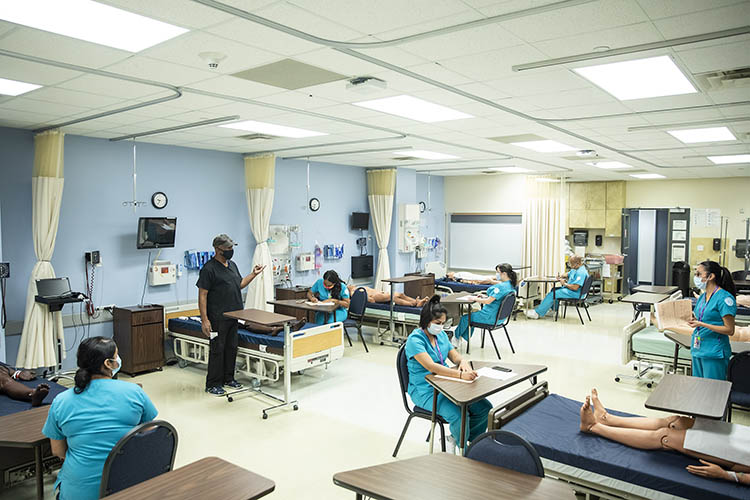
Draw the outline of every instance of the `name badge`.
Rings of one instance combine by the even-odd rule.
[[[693,339],[693,348],[696,349],[700,349],[701,343],[701,338],[698,336],[694,336]]]

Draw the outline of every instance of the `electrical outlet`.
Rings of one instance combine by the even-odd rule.
[[[8,262],[0,262],[0,279],[10,278],[10,263]]]

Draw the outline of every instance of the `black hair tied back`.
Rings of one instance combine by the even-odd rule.
[[[101,367],[106,359],[114,359],[116,350],[116,343],[111,339],[98,336],[85,339],[80,344],[77,353],[77,363],[78,367],[74,379],[75,385],[74,392],[78,394],[82,393],[87,387],[91,381],[93,375],[101,374]]]
[[[342,282],[336,271],[332,270],[329,270],[324,273],[323,279],[334,284],[334,285],[330,292],[331,297],[337,300],[341,300],[342,288]]]
[[[420,326],[423,330],[427,329],[431,321],[443,315],[447,315],[447,311],[444,305],[440,301],[440,295],[433,295],[427,303],[423,307],[420,314]]]
[[[511,264],[507,263],[497,264],[496,269],[497,271],[506,273],[509,277],[511,285],[514,289],[517,285],[517,273],[513,269]]]
[[[731,273],[727,268],[723,267],[717,262],[711,260],[707,260],[700,263],[699,265],[703,267],[709,275],[712,274],[715,276],[715,284],[736,297],[736,290]]]

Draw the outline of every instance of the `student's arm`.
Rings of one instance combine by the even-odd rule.
[[[449,368],[434,362],[426,352],[422,352],[415,355],[414,359],[418,361],[425,369],[437,375],[462,379],[467,380],[472,380],[476,377],[476,373],[472,371],[466,372],[456,369]]]
[[[64,461],[66,455],[67,449],[67,443],[66,439],[59,440],[55,439],[50,439],[51,450],[53,455]]]
[[[705,323],[706,322],[698,321],[694,316],[688,323],[688,325],[693,328],[700,327],[704,327],[716,333],[730,336],[734,335],[735,327],[735,317],[730,314],[723,316],[723,325],[719,326]]]
[[[451,349],[448,356],[451,361],[458,367],[458,371],[463,372],[474,372],[469,362],[463,359],[457,349]]]
[[[207,316],[207,296],[208,290],[199,287],[199,293],[198,302],[201,319],[201,330],[204,335],[208,338],[210,338],[210,333],[212,330],[212,326]]]
[[[478,303],[486,305],[489,304],[493,303],[496,299],[497,298],[489,296],[485,298],[477,297],[476,296],[473,300],[474,303]]]

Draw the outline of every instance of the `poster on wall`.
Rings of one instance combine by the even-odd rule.
[[[698,227],[720,227],[721,213],[720,209],[693,209],[693,226]]]

